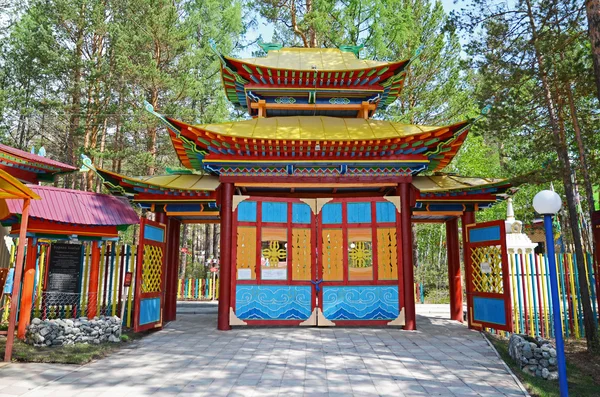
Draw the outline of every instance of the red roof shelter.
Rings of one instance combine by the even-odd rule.
[[[27,230],[28,236],[62,238],[77,234],[81,239],[113,239],[118,237],[118,231],[123,229],[130,225],[139,223],[139,218],[126,199],[109,195],[53,187],[49,186],[26,185],[42,199],[32,202],[30,210],[30,220]],[[8,209],[11,215],[3,224],[12,226],[11,234],[17,233],[20,223],[18,215],[22,212],[22,200],[7,200]]]

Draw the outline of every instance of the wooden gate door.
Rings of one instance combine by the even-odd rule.
[[[315,217],[314,212],[315,200],[252,197],[246,196],[234,196],[233,233],[234,237],[232,255],[234,267],[232,282],[232,301],[230,311],[230,325],[316,325],[316,296],[313,284],[315,279]]]
[[[469,328],[480,329],[484,327],[513,332],[513,325],[511,306],[511,301],[505,226],[504,220],[468,225],[466,227],[467,240],[465,244],[466,254],[466,274],[468,317]]]
[[[399,241],[400,219],[400,197],[385,197],[383,198],[337,199],[318,199],[317,209],[318,215],[318,274],[321,293],[318,300],[319,326],[348,325],[404,325],[404,316],[402,310],[402,271],[399,261],[401,254]]]
[[[162,328],[162,316],[164,303],[165,273],[166,225],[147,219],[142,217],[140,225],[140,241],[138,249],[135,288],[135,303],[134,332],[139,332],[153,328]]]

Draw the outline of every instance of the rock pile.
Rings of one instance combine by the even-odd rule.
[[[62,319],[42,320],[38,318],[33,319],[27,329],[26,336],[26,343],[36,346],[45,346],[72,345],[77,343],[90,344],[99,344],[103,342],[120,342],[120,338],[122,330],[122,323],[119,317],[115,316],[109,317],[102,316],[91,319],[84,317],[72,319]]]
[[[557,355],[555,347],[547,340],[540,338],[534,338],[524,335],[513,334],[510,338],[509,343],[509,354],[519,365],[521,370],[529,374],[534,376],[552,380],[558,379],[557,364]]]

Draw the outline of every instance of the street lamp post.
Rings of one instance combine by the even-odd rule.
[[[560,197],[556,192],[548,190],[543,190],[536,194],[533,200],[533,206],[536,212],[544,216],[544,222],[548,260],[550,271],[551,294],[553,311],[557,358],[559,387],[561,397],[568,397],[568,387],[566,369],[566,364],[562,325],[562,321],[560,313],[560,304],[558,292],[558,281],[555,254],[555,250],[552,223],[552,217],[561,209],[562,201]]]

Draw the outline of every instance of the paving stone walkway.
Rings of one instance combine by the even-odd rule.
[[[81,397],[104,396],[110,397],[155,395],[160,396],[369,396],[521,396],[525,395],[481,335],[457,323],[432,316],[417,316],[419,331],[409,332],[386,328],[239,328],[229,332],[216,332],[216,315],[211,312],[204,314],[178,314],[178,320],[161,331],[142,339],[135,348],[123,350],[107,358],[80,367],[48,364],[11,364],[0,368],[0,396],[74,396]]]

